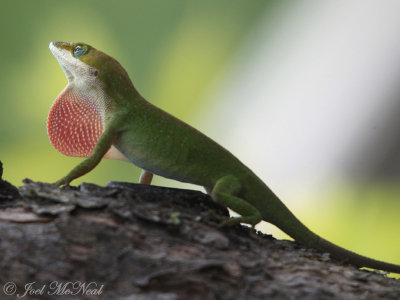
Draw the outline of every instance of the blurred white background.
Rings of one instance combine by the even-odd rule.
[[[238,52],[235,63],[217,85],[219,89],[209,91],[216,104],[204,126],[209,134],[219,141],[255,171],[304,222],[317,232],[338,232],[330,236],[345,241],[341,236],[344,230],[366,248],[379,241],[373,233],[379,236],[384,232],[376,228],[385,218],[389,227],[393,226],[397,213],[389,215],[376,205],[391,202],[399,208],[399,189],[392,194],[385,192],[392,186],[399,186],[400,148],[400,1],[302,1],[291,7],[285,7],[276,18],[264,17]],[[343,215],[348,215],[350,222],[344,224],[338,221]],[[382,241],[383,245],[398,247],[400,242],[394,241],[389,245],[387,240]],[[280,235],[269,226],[263,224],[262,229]],[[335,205],[342,205],[342,209],[333,213]],[[388,237],[397,239],[398,234],[394,233]],[[358,205],[349,204],[353,199]],[[370,229],[371,236],[364,235]]]
[[[250,166],[278,192],[285,193],[291,190],[325,188],[327,184],[343,180],[360,180],[367,175],[356,170],[369,171],[367,164],[375,162],[373,156],[386,156],[388,146],[381,143],[374,145],[374,141],[400,140],[400,126],[390,126],[400,113],[400,1],[306,1],[282,12],[278,20],[263,19],[237,54],[237,58],[229,76],[224,77],[224,84],[218,82],[220,89],[211,95],[217,104],[207,121],[207,130]],[[392,153],[400,169],[400,145],[396,144],[398,153]],[[377,153],[371,154],[366,146],[374,147]],[[370,161],[363,159],[370,154]],[[271,35],[271,24],[275,24]]]

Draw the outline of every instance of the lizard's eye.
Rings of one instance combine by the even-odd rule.
[[[73,51],[73,56],[76,58],[78,58],[86,53],[86,47],[79,45],[75,47]]]

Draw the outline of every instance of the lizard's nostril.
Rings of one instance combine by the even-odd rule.
[[[49,45],[53,46],[57,46],[61,44],[62,44],[62,42],[54,41],[53,41],[49,43],[51,44]]]

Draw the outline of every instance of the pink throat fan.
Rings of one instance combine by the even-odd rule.
[[[73,92],[71,88],[67,87],[57,98],[54,102],[49,112],[47,126],[47,132],[52,145],[60,152],[68,156],[81,157],[86,157],[90,156],[97,142],[103,131],[103,124],[98,105],[94,100],[80,94]]]

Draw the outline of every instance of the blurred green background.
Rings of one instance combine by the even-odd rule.
[[[229,61],[230,56],[262,12],[271,5],[262,1],[249,5],[242,1],[142,1],[2,1],[1,32],[2,41],[1,56],[1,83],[0,156],[5,166],[5,177],[14,184],[19,185],[24,177],[42,181],[53,181],[79,162],[80,158],[67,158],[56,152],[49,143],[46,133],[46,118],[51,104],[67,83],[65,76],[48,48],[49,41],[83,41],[116,58],[128,71],[135,85],[142,95],[155,104],[171,112],[178,117],[188,121],[195,112],[208,103],[199,101],[203,91],[216,77]],[[136,181],[139,175],[138,169],[120,161],[104,161],[98,168],[83,178],[76,180],[75,184],[86,181],[104,184],[110,180]]]
[[[22,185],[21,180],[27,177],[37,181],[52,182],[63,176],[82,159],[62,156],[50,145],[46,132],[46,118],[51,104],[68,82],[57,62],[48,49],[49,41],[81,41],[92,45],[117,59],[127,70],[140,93],[151,102],[200,129],[220,141],[224,140],[221,129],[224,125],[224,106],[218,105],[218,97],[207,97],[231,77],[239,52],[252,45],[246,45],[260,22],[270,18],[270,26],[263,37],[267,40],[272,36],[282,14],[286,11],[296,11],[296,6],[273,1],[249,1],[227,0],[212,1],[156,0],[126,1],[42,1],[2,0],[0,27],[2,45],[0,52],[1,71],[0,110],[0,159],[4,165],[4,178],[15,185]],[[352,250],[380,259],[400,263],[399,213],[400,208],[398,184],[370,183],[361,185],[339,178],[322,193],[303,194],[298,190],[293,191],[295,200],[288,204],[299,218],[321,236]],[[121,161],[103,160],[97,168],[87,175],[73,182],[77,185],[83,181],[105,185],[109,180],[136,182],[141,171],[136,167]],[[155,184],[183,187],[189,186],[155,177]],[[239,115],[250,99],[246,99],[239,105],[230,105],[229,109]],[[219,123],[210,122],[208,116],[210,112],[220,115]],[[260,139],[266,135],[261,127],[259,132],[252,132]],[[277,231],[273,231],[279,237],[285,236]],[[250,154],[253,147],[246,145]],[[268,183],[269,177],[261,176]],[[239,151],[230,148],[235,154]]]

